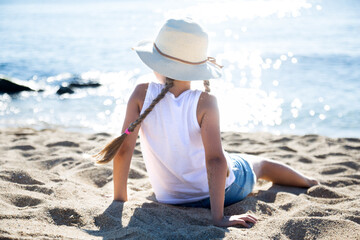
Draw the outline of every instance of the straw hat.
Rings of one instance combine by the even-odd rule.
[[[137,46],[133,48],[144,63],[153,70],[165,76],[173,79],[186,81],[201,80],[206,80],[221,77],[221,66],[216,63],[215,59],[207,56],[208,40],[208,35],[199,25],[188,18],[184,19],[169,19],[161,29],[155,41],[141,41]]]

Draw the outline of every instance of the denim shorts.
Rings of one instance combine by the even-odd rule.
[[[253,170],[251,165],[239,154],[229,154],[231,158],[232,162],[232,169],[234,173],[235,177],[235,181],[231,185],[225,189],[225,200],[224,205],[225,207],[240,201],[244,199],[247,195],[251,193],[256,182],[256,176]],[[181,204],[176,204],[176,206],[195,207],[210,208],[210,197],[194,202],[187,203]]]

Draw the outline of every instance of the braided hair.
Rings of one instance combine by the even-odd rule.
[[[205,92],[209,93],[211,91],[210,86],[210,81],[208,80],[203,80],[203,84],[205,88]]]
[[[120,136],[116,138],[109,143],[98,153],[94,156],[97,160],[96,163],[99,164],[104,164],[110,162],[115,156],[120,147],[127,136],[129,134],[134,131],[134,130],[146,117],[153,109],[158,102],[162,99],[163,99],[165,95],[170,89],[174,84],[173,79],[167,78],[166,77],[166,81],[165,86],[159,94],[152,102],[149,106],[135,121],[130,124],[125,133],[124,133]]]

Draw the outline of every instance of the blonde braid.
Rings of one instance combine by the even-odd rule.
[[[165,86],[159,94],[152,102],[149,106],[135,121],[130,124],[125,133],[124,133],[120,136],[116,138],[109,143],[97,154],[94,157],[98,159],[96,162],[98,164],[104,164],[109,162],[113,159],[123,142],[127,136],[129,134],[134,131],[134,130],[146,117],[153,109],[157,103],[161,100],[174,84],[173,79],[167,78],[166,77],[166,82]]]
[[[211,91],[210,86],[210,81],[208,80],[203,80],[203,84],[205,88],[205,92],[209,93]]]

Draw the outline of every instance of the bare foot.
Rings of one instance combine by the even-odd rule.
[[[309,188],[310,187],[315,186],[315,185],[319,185],[320,184],[319,181],[313,178],[307,177],[306,181]]]

